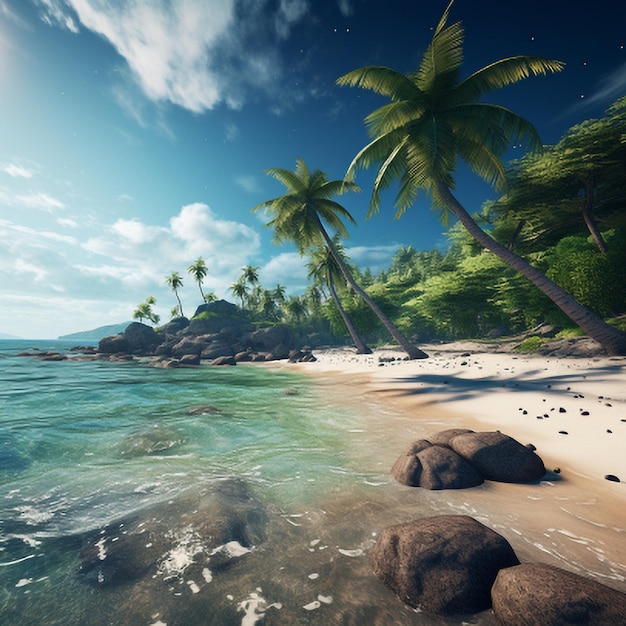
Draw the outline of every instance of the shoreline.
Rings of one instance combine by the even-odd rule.
[[[394,461],[412,441],[451,427],[487,431],[499,430],[525,444],[532,443],[546,466],[547,475],[536,483],[512,484],[487,481],[483,487],[429,493],[448,502],[451,513],[469,514],[509,539],[522,562],[545,562],[596,580],[626,593],[626,384],[626,358],[592,356],[560,358],[502,352],[478,352],[475,345],[460,343],[421,346],[431,358],[413,361],[404,360],[402,351],[391,349],[376,350],[373,355],[356,355],[352,349],[315,350],[316,362],[277,365],[319,379],[322,391],[354,407],[379,410],[383,419],[372,427],[386,429],[385,412],[401,419],[389,424],[389,441],[382,450],[373,451],[389,474]],[[423,489],[398,485],[410,500],[419,499]],[[620,483],[605,479],[609,473],[620,479]]]

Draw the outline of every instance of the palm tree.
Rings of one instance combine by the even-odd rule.
[[[241,278],[238,282],[233,283],[229,289],[236,297],[240,298],[241,302],[241,307],[243,310],[246,296],[248,295],[248,288]]]
[[[189,266],[188,271],[195,279],[198,285],[201,295],[203,303],[206,301],[205,295],[202,288],[203,279],[207,276],[208,269],[203,257],[199,257],[196,261]]]
[[[318,283],[322,283],[327,286],[333,301],[357,349],[357,354],[371,354],[372,350],[361,338],[344,308],[335,288],[335,284],[345,279],[333,255],[328,246],[324,245],[311,251],[311,259],[308,265],[309,272],[308,277],[314,279],[314,284]],[[337,235],[334,235],[333,240],[337,254],[342,255],[343,251]]]
[[[160,316],[153,311],[152,307],[156,302],[156,298],[153,296],[148,296],[146,300],[138,305],[133,313],[133,318],[138,319],[141,324],[145,318],[155,324],[159,324]]]
[[[291,321],[299,325],[305,317],[306,318],[308,311],[303,297],[293,296],[289,296],[285,304],[285,308]]]
[[[480,102],[483,95],[532,75],[544,75],[562,70],[563,62],[532,56],[517,56],[494,62],[461,81],[460,74],[463,57],[464,30],[460,22],[447,26],[447,19],[454,0],[450,0],[416,72],[405,75],[386,67],[370,66],[355,70],[339,78],[337,84],[363,87],[390,98],[391,102],[372,112],[365,120],[373,140],[354,157],[345,179],[353,181],[356,169],[378,164],[368,216],[379,211],[381,192],[400,179],[396,200],[397,218],[414,203],[420,189],[431,195],[434,205],[442,210],[445,222],[449,210],[475,240],[533,283],[590,336],[600,343],[609,355],[626,354],[626,334],[606,323],[533,266],[484,232],[454,195],[454,174],[459,156],[475,172],[501,192],[506,186],[505,170],[501,158],[511,144],[527,141],[530,148],[538,149],[541,145],[537,132],[530,122],[502,106]]]
[[[254,207],[253,212],[264,208],[274,215],[267,225],[274,227],[274,238],[276,242],[293,241],[302,255],[310,246],[318,246],[325,242],[334,257],[346,280],[353,289],[374,312],[393,337],[402,347],[411,359],[426,358],[427,355],[409,342],[354,279],[347,266],[336,252],[334,245],[322,222],[327,224],[345,238],[348,234],[342,218],[354,224],[354,220],[347,210],[331,198],[347,191],[361,191],[354,182],[343,180],[328,180],[324,172],[317,170],[310,173],[304,161],[298,157],[295,171],[276,168],[269,169],[265,172],[283,183],[288,190],[285,195],[264,202]]]
[[[181,318],[184,314],[183,313],[182,304],[178,293],[178,289],[183,286],[183,282],[182,278],[178,272],[174,271],[169,275],[165,277],[165,283],[172,289],[177,299]]]
[[[242,269],[242,275],[240,279],[244,284],[247,283],[252,287],[258,284],[259,278],[258,273],[259,267],[248,265]]]

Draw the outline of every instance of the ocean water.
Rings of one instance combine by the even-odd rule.
[[[0,623],[13,625],[56,624],[230,624],[363,623],[364,614],[381,623],[423,623],[419,616],[396,602],[372,576],[365,555],[373,543],[376,513],[388,506],[379,498],[390,479],[363,439],[365,416],[319,394],[313,380],[287,371],[259,366],[165,370],[137,364],[71,360],[54,362],[16,355],[22,351],[67,349],[71,343],[1,341],[0,354]]]
[[[287,368],[253,364],[227,368],[158,369],[143,364],[72,360],[54,362],[16,355],[32,348],[66,350],[70,343],[0,341],[0,625],[180,625],[327,624],[362,625],[494,623],[491,613],[448,620],[413,611],[401,604],[372,574],[368,555],[382,527],[429,515],[452,513],[470,514],[507,536],[522,556],[573,566],[622,586],[626,569],[611,559],[607,546],[623,537],[623,525],[601,525],[593,519],[594,501],[560,489],[556,514],[552,509],[554,484],[481,487],[463,492],[430,492],[401,487],[388,475],[392,463],[409,441],[428,435],[411,417],[372,399],[355,380],[353,397],[347,398],[331,379],[305,377]],[[441,429],[456,426],[434,412],[431,427]]]

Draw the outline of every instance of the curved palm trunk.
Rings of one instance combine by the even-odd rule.
[[[427,354],[409,342],[376,304],[357,283],[352,276],[348,268],[336,251],[331,239],[320,221],[319,224],[320,231],[327,245],[346,280],[353,289],[373,311],[392,336],[408,355],[410,359],[419,359],[428,358]]]
[[[206,302],[205,296],[202,288],[202,284],[200,280],[198,280],[197,282],[201,294],[202,300],[202,302]]]
[[[592,212],[593,210],[593,203],[594,181],[592,175],[589,175],[583,182],[585,190],[585,196],[582,208],[582,215],[586,225],[593,239],[601,254],[606,257],[608,253],[607,245],[598,229]]]
[[[179,306],[180,317],[184,317],[182,306],[182,304],[178,293],[176,289],[174,289],[174,292],[176,296]]]
[[[559,307],[565,314],[605,349],[608,355],[626,355],[626,334],[611,326],[594,313],[582,305],[570,294],[526,261],[504,246],[500,244],[482,230],[443,182],[439,180],[436,184],[438,193],[451,212],[456,216],[469,233],[481,246],[495,254],[501,260],[528,279]]]
[[[336,307],[357,349],[357,354],[372,354],[372,350],[365,343],[360,337],[346,312],[341,303],[331,278],[328,271],[327,273],[327,282],[330,293]]]

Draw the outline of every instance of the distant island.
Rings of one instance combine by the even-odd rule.
[[[4,333],[0,332],[0,339],[10,339],[8,340],[15,339],[21,339],[21,337],[20,337],[6,333]]]
[[[59,340],[82,341],[98,341],[104,337],[124,332],[124,331],[131,321],[125,321],[127,322],[103,326],[90,330],[63,335],[58,337]]]

